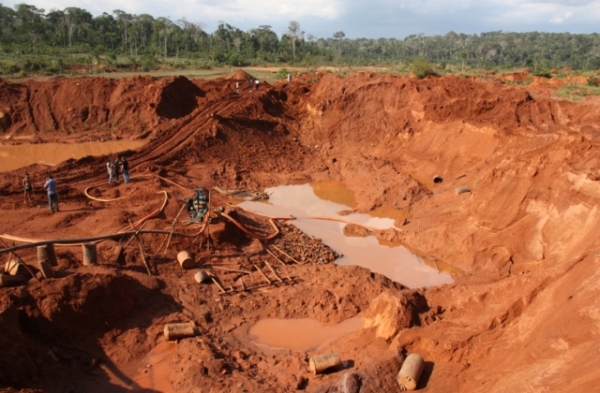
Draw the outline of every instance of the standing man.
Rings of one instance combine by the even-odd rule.
[[[236,83],[236,92],[238,96],[240,93],[240,83],[238,80]]]
[[[255,81],[256,89],[258,92],[259,86],[259,80],[257,79]]]
[[[117,184],[119,184],[119,174],[120,164],[118,156],[113,162],[113,167],[112,165],[113,172],[113,176],[116,180]]]
[[[28,173],[26,173],[24,180],[23,178],[24,196],[24,200],[25,204],[32,201],[32,182]]]
[[[113,162],[109,159],[108,158],[106,165],[109,176],[109,184],[112,184],[113,172]]]
[[[50,174],[48,177],[44,186],[47,190],[49,203],[49,208],[51,212],[59,211],[57,191],[57,187],[56,182]]]
[[[290,83],[291,81],[291,75],[289,72],[287,75],[287,82]]]
[[[121,157],[120,162],[121,167],[124,181],[125,183],[129,183],[130,178],[129,175],[129,167],[128,162],[125,157]]]

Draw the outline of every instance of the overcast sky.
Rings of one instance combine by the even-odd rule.
[[[63,9],[74,6],[87,10],[95,16],[118,9],[131,14],[149,14],[155,17],[167,17],[174,21],[184,18],[191,22],[199,24],[209,33],[215,32],[220,20],[245,31],[263,25],[270,25],[279,36],[286,32],[290,21],[295,20],[300,23],[301,30],[318,38],[332,37],[335,32],[343,31],[347,38],[403,38],[410,34],[443,35],[451,31],[469,34],[503,30],[507,32],[526,32],[530,31],[549,32],[594,33],[600,28],[600,0],[284,0],[104,0],[49,0],[45,1],[24,1],[48,12],[53,9]],[[23,1],[5,1],[3,6],[10,7]]]

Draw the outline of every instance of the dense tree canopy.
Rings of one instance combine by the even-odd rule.
[[[143,59],[150,62],[168,58],[184,58],[201,60],[211,64],[228,64],[237,66],[265,63],[289,63],[307,65],[337,64],[362,65],[380,64],[387,65],[410,62],[419,57],[442,67],[453,65],[460,67],[494,68],[529,67],[534,70],[566,67],[577,69],[600,69],[600,37],[596,34],[546,33],[537,32],[515,33],[498,31],[472,35],[450,32],[442,36],[411,35],[403,39],[388,38],[370,39],[363,38],[349,39],[343,31],[332,32],[332,38],[318,38],[304,32],[297,21],[291,21],[286,32],[280,37],[266,24],[245,32],[225,22],[220,23],[212,34],[204,30],[201,24],[182,19],[175,21],[162,17],[156,18],[147,14],[136,15],[117,10],[94,17],[86,10],[75,7],[47,11],[28,4],[18,4],[13,9],[0,5],[0,53],[6,56],[49,55],[56,56],[77,55],[113,59],[119,56]]]

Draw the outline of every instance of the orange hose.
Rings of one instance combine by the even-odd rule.
[[[257,239],[265,241],[271,240],[276,237],[280,233],[279,228],[275,225],[274,220],[278,220],[283,221],[293,220],[295,218],[286,218],[270,217],[269,222],[273,227],[275,229],[275,233],[265,237],[260,235],[255,234],[249,231],[240,223],[224,212],[220,214],[227,219],[246,234]]]

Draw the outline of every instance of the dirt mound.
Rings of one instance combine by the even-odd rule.
[[[240,68],[233,73],[229,75],[228,75],[224,78],[228,80],[243,81],[247,81],[254,78],[250,75],[250,74]]]

